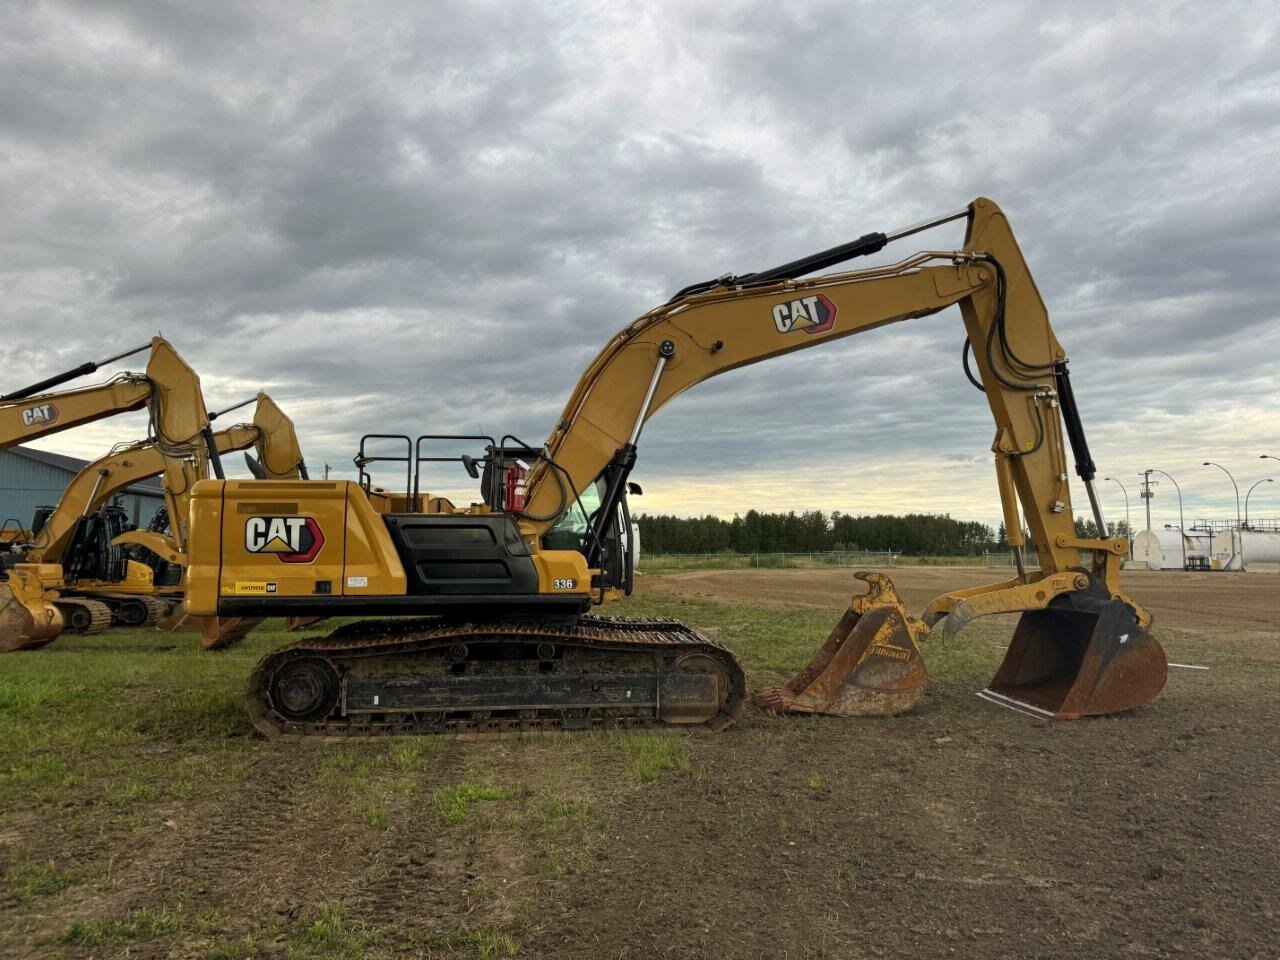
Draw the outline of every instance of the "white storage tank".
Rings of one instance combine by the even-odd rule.
[[[1215,532],[1212,536],[1204,531],[1188,531],[1184,534],[1175,528],[1167,527],[1160,530],[1145,530],[1138,533],[1134,539],[1133,557],[1136,562],[1145,562],[1151,570],[1184,569],[1184,548],[1186,558],[1207,557],[1211,568],[1221,570],[1240,570],[1242,550],[1245,567],[1252,563],[1280,564],[1280,532],[1251,530]]]
[[[1280,532],[1251,530],[1246,529],[1243,533],[1243,548],[1246,564],[1253,563],[1264,563],[1271,564],[1280,563]]]

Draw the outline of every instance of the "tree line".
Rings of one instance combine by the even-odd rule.
[[[712,516],[686,518],[667,515],[641,514],[637,519],[640,526],[642,550],[649,553],[790,553],[843,551],[895,551],[908,554],[975,555],[1000,546],[992,528],[979,522],[957,520],[949,516],[926,514],[856,516],[837,512],[827,514],[822,511],[768,513],[751,510],[730,520]]]
[[[640,526],[642,551],[655,554],[777,553],[893,551],[908,555],[976,556],[988,551],[1009,549],[1004,523],[995,530],[980,522],[959,520],[940,514],[860,515],[818,511],[771,513],[750,510],[729,520],[710,515],[701,517],[643,514],[636,517]],[[1077,536],[1094,537],[1096,528],[1092,520],[1075,519]],[[1118,536],[1128,532],[1123,523],[1108,523],[1109,536]]]

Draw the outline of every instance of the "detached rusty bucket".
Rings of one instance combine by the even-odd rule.
[[[1166,683],[1167,665],[1163,648],[1141,625],[1132,606],[1109,595],[1103,585],[1094,580],[1088,589],[1060,595],[1044,610],[1024,611],[1008,650],[994,678],[980,696],[996,704],[1046,719],[1063,720],[1122,712],[1143,705],[1156,696]]]
[[[854,597],[849,608],[812,661],[785,686],[759,691],[752,697],[757,706],[774,712],[819,713],[841,716],[890,716],[910,709],[924,693],[926,670],[918,643],[929,630],[923,623],[908,616],[889,578],[877,573],[858,573],[854,576],[870,585],[867,594]]]

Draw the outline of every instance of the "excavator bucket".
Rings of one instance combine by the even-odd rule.
[[[758,707],[775,712],[820,713],[841,716],[890,716],[912,708],[923,694],[927,676],[918,641],[929,631],[923,623],[908,616],[890,580],[881,574],[860,572],[855,577],[869,584],[868,594],[854,597],[849,607],[812,661],[786,685],[757,692],[752,698]]]
[[[62,632],[64,624],[61,613],[53,604],[44,602],[24,602],[7,583],[0,582],[0,652],[13,652],[37,648],[48,644]]]
[[[252,631],[256,626],[262,622],[263,618],[228,617],[192,617],[199,622],[202,647],[207,650],[223,649],[235,645]]]
[[[166,618],[157,623],[157,629],[166,632],[185,632],[197,630],[201,633],[201,646],[207,650],[222,649],[233,645],[241,640],[261,622],[263,618],[249,618],[206,616],[196,616],[187,612],[185,604],[181,604]]]
[[[1111,596],[1096,582],[1087,590],[1065,594],[1055,599],[1047,609],[1024,612],[1002,663],[988,687],[978,695],[991,702],[1044,719],[1067,720],[1126,711],[1145,704],[1159,693],[1166,681],[1167,665],[1163,648],[1142,626],[1132,606]]]

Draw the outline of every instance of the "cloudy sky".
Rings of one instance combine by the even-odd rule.
[[[1182,482],[1188,515],[1234,515],[1230,483],[1200,461],[1219,460],[1247,487],[1280,452],[1280,327],[1275,258],[1280,249],[1280,7],[1266,2],[1117,4],[766,2],[572,3],[6,2],[0,37],[0,350],[8,389],[163,332],[200,373],[212,409],[268,389],[296,420],[310,464],[347,475],[362,432],[513,432],[537,443],[545,436],[582,369],[612,333],[684,284],[729,271],[747,272],[992,196],[1008,211],[1065,347],[1100,470],[1128,485],[1136,521],[1138,470],[1164,468]],[[649,424],[637,470],[647,510],[723,514],[754,508],[939,512],[996,522],[989,411],[959,370],[959,314],[951,311],[726,375],[687,393]],[[90,458],[146,429],[136,414],[60,435],[40,445]],[[881,260],[960,243],[960,229],[943,229],[886,251]],[[1280,516],[1280,479],[1254,493],[1251,514]],[[1158,490],[1156,522],[1176,521],[1176,503]],[[1110,517],[1124,514],[1118,486],[1103,484]]]

